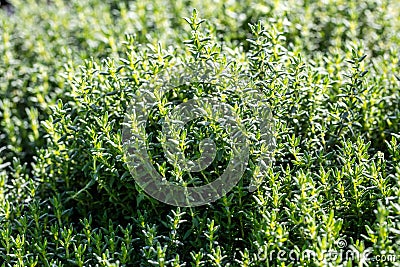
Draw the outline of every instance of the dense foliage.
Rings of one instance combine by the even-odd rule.
[[[400,25],[399,2],[386,0],[318,0],[255,1],[167,0],[114,1],[12,0],[12,9],[0,9],[0,238],[0,265],[5,266],[363,266],[399,266],[400,232],[400,48]],[[207,61],[216,63],[230,70],[233,78],[245,74],[263,94],[271,109],[274,120],[276,144],[273,153],[274,159],[259,188],[251,193],[248,189],[261,147],[252,147],[248,168],[239,184],[220,200],[201,207],[181,208],[166,205],[151,198],[138,187],[128,169],[122,146],[122,126],[127,107],[141,85],[159,73],[189,63],[203,63]],[[158,134],[171,103],[182,102],[196,96],[214,95],[235,106],[243,103],[242,92],[228,93],[229,84],[215,86],[193,83],[175,89],[152,113],[148,126],[150,154],[159,171],[171,178],[176,174],[172,166],[167,165]],[[198,150],[198,142],[209,134],[217,136],[218,157],[212,168],[202,173],[206,180],[219,175],[229,160],[228,137],[222,127],[204,127],[196,121],[181,142],[188,141],[191,152]],[[371,251],[371,256],[396,255],[398,260],[364,261],[360,258],[326,257],[326,251]],[[315,252],[315,257],[290,259],[288,255],[293,252],[297,255],[307,251]],[[239,108],[241,118],[246,118],[246,109]]]

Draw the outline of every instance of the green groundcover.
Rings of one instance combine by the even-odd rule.
[[[136,1],[98,0],[11,0],[0,5],[0,266],[386,266],[400,266],[400,1],[388,0],[242,0],[140,0]],[[186,191],[209,188],[201,194],[179,194],[171,189],[173,185]],[[192,119],[179,124],[173,114],[179,110]],[[163,181],[159,186],[148,176],[150,169]],[[220,189],[205,186],[218,184],[221,177],[227,178]],[[138,154],[142,156],[145,164],[140,163]],[[211,98],[208,102],[192,102]]]

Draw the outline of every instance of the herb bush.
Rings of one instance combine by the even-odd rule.
[[[399,65],[400,19],[398,2],[385,0],[347,1],[149,1],[108,1],[14,0],[12,13],[0,9],[0,49],[2,57],[0,64],[0,259],[2,266],[363,266],[398,266],[400,239],[400,162]],[[199,63],[210,61],[231,69],[233,78],[243,72],[262,91],[274,117],[276,146],[273,152],[274,160],[257,191],[249,192],[248,188],[254,169],[251,162],[241,182],[223,198],[205,206],[190,208],[168,206],[149,197],[137,186],[128,170],[122,147],[122,125],[126,109],[139,87],[156,74],[185,62]],[[346,249],[362,252],[371,249],[373,255],[397,255],[397,261],[363,261],[359,259],[324,258],[324,251],[338,250],[338,240],[346,241]],[[176,88],[176,97],[181,101],[206,94],[222,95],[227,88],[205,88],[200,84],[192,83],[186,88]],[[159,141],[152,137],[150,153],[158,169],[172,175],[171,169],[161,164],[165,158]],[[155,112],[147,132],[157,135],[163,114]],[[317,257],[290,260],[287,255],[292,251],[299,253],[311,250]],[[221,168],[229,159],[229,152],[221,155]],[[196,139],[196,132],[186,138]]]

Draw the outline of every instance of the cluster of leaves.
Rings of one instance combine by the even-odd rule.
[[[14,0],[12,13],[0,10],[0,137],[0,265],[5,266],[351,266],[365,263],[359,258],[324,258],[325,251],[338,250],[338,238],[348,241],[347,249],[362,252],[372,248],[374,255],[394,255],[400,258],[400,118],[399,69],[400,20],[398,4],[390,0],[344,1],[213,1],[209,0],[195,1],[112,1]],[[157,74],[185,63],[211,62],[230,70],[233,79],[246,75],[268,103],[274,116],[276,144],[273,163],[255,192],[248,191],[250,181],[256,170],[255,163],[263,147],[252,146],[248,167],[242,180],[232,191],[216,202],[197,208],[179,208],[166,205],[149,197],[135,183],[129,171],[123,149],[122,130],[125,113],[138,89]],[[236,107],[241,119],[249,116],[242,104],[245,92],[229,92],[229,83],[216,86],[194,83],[173,89],[151,114],[147,128],[149,146],[154,165],[163,174],[174,180],[174,166],[167,165],[160,133],[164,117],[173,106],[194,97],[213,95]],[[204,175],[206,180],[219,176],[229,159],[229,137],[220,126],[198,122],[191,123],[179,141],[196,158],[199,140],[214,134],[218,145],[218,159]],[[310,249],[316,256],[294,260],[276,256],[295,251],[300,254]],[[387,266],[398,264],[398,262],[369,262],[365,264]],[[201,20],[193,7],[197,8],[206,20]]]

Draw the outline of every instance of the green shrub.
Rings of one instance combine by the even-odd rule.
[[[390,1],[216,1],[50,1],[32,0],[27,2],[13,1],[15,13],[11,15],[0,10],[1,33],[0,90],[0,255],[2,266],[351,266],[355,265],[386,266],[398,265],[400,214],[399,58],[400,24],[398,4]],[[251,147],[248,167],[242,179],[233,190],[217,201],[200,207],[172,207],[151,198],[134,181],[124,154],[122,128],[127,109],[139,89],[159,73],[182,69],[187,63],[201,64],[208,61],[230,70],[233,80],[245,75],[268,103],[274,119],[276,146],[273,152],[274,160],[256,191],[248,192],[261,148],[256,145]],[[195,97],[212,95],[237,108],[242,119],[251,117],[245,105],[245,90],[231,92],[228,81],[217,86],[195,82],[173,89],[151,113],[147,129],[151,157],[156,168],[170,179],[177,177],[172,164],[166,164],[160,133],[165,115],[177,104]],[[220,175],[230,158],[228,136],[222,126],[205,127],[194,121],[181,141],[195,144],[188,150],[196,156],[199,139],[209,134],[217,136],[218,159],[197,177],[203,176],[202,184]],[[327,252],[341,250],[363,252],[372,250],[372,255],[396,255],[397,261],[364,262],[360,259],[323,258]],[[315,257],[290,260],[290,252],[299,255],[308,251],[314,253]],[[247,127],[259,138],[256,124],[248,123]]]

